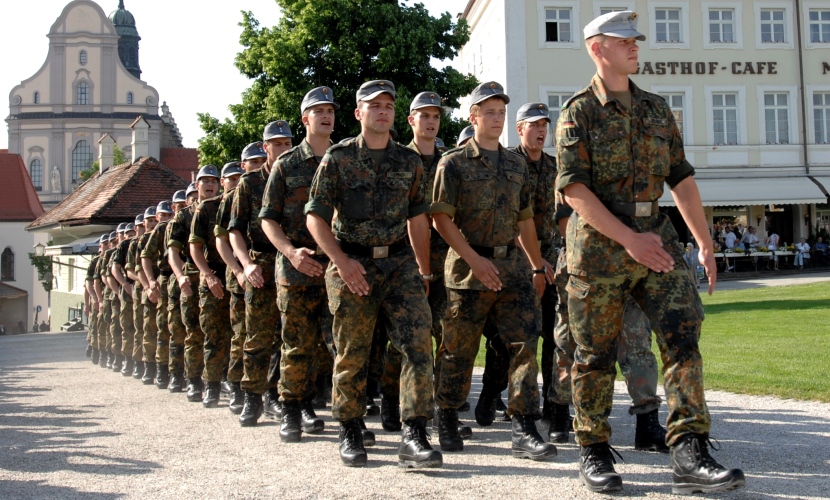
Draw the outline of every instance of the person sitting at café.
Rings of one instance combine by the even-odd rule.
[[[822,236],[819,236],[816,243],[814,247],[814,253],[817,258],[817,263],[825,264],[827,262],[828,252],[829,251],[828,246],[823,240]]]
[[[765,242],[769,251],[772,252],[772,258],[774,265],[774,270],[778,270],[778,257],[776,253],[775,253],[778,248],[779,242],[779,235],[773,231],[766,239]],[[769,265],[768,263],[767,269],[769,269]]]
[[[794,262],[795,266],[799,269],[803,269],[805,261],[809,262],[810,254],[810,245],[807,243],[805,238],[802,238],[800,242],[795,245],[796,251]]]
[[[757,236],[755,227],[749,226],[741,238],[741,242],[747,252],[751,251],[750,248],[758,246],[759,240]]]
[[[724,238],[724,242],[726,249],[726,253],[730,253],[734,251],[736,242],[738,238],[733,230],[732,230],[731,226],[727,226]],[[728,257],[724,257],[725,263],[725,272],[730,272],[734,270],[734,266],[730,266],[729,263]]]
[[[701,277],[698,274],[698,269],[700,265],[699,261],[698,250],[692,242],[686,244],[684,256],[684,260],[689,268],[692,276],[692,278],[698,289]]]

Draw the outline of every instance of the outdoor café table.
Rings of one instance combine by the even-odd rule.
[[[723,268],[724,272],[728,272],[727,270],[729,267],[729,261],[732,260],[736,273],[737,271],[737,265],[739,261],[744,261],[742,260],[749,257],[749,255],[745,253],[727,252],[721,252],[713,254],[716,259],[722,259],[724,263],[724,267]]]

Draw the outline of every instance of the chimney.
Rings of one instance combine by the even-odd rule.
[[[149,156],[149,124],[141,115],[131,124],[132,134],[132,141],[131,145],[132,149],[132,156],[131,160],[133,164],[140,158]]]
[[[99,173],[102,173],[113,166],[114,162],[114,148],[115,142],[109,133],[105,133],[98,141],[99,147],[98,161],[99,165]]]

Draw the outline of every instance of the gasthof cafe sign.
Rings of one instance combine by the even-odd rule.
[[[745,62],[739,61],[726,63],[716,62],[656,62],[646,61],[638,64],[638,71],[634,74],[651,75],[713,75],[719,72],[729,72],[736,75],[750,74],[755,75],[777,75],[777,62]]]

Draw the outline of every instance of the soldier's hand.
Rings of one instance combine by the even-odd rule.
[[[160,296],[160,292],[157,287],[156,289],[151,288],[147,293],[147,297],[152,303],[157,304],[159,300]]]
[[[183,297],[188,298],[192,295],[192,292],[190,280],[188,276],[182,276],[177,280]]]
[[[296,248],[288,256],[289,259],[294,268],[306,275],[313,277],[317,277],[323,275],[323,266],[312,257],[316,254],[316,252],[304,247]]]
[[[499,272],[498,269],[493,262],[486,258],[481,256],[476,256],[469,264],[475,276],[486,286],[491,290],[496,291],[500,291],[502,287],[502,284],[498,277]]]
[[[259,265],[252,263],[244,266],[244,273],[247,280],[256,288],[262,288],[264,285],[264,279],[262,275],[262,271]]]
[[[214,274],[210,273],[205,276],[205,280],[208,287],[212,294],[218,299],[222,299],[224,294],[224,288],[221,282]]]
[[[234,275],[236,279],[240,286],[244,289],[246,281],[244,270],[240,270],[238,271],[234,271]]]
[[[709,286],[708,291],[709,295],[712,295],[714,291],[717,278],[717,268],[714,256],[713,248],[700,248],[698,256],[699,256],[699,262],[704,266],[708,279]]]
[[[362,265],[357,261],[348,257],[342,264],[337,266],[338,271],[341,277],[352,292],[360,296],[365,296],[369,294],[370,288],[364,277],[366,272]]]
[[[674,260],[669,253],[664,250],[661,237],[655,233],[635,233],[632,237],[631,242],[625,247],[628,254],[638,262],[655,272],[663,273],[672,271],[674,267]]]
[[[546,276],[543,274],[533,274],[532,281],[534,287],[540,299],[544,294],[546,287],[547,282],[546,281]]]
[[[552,285],[555,283],[555,267],[548,262],[549,261],[544,260],[545,273],[545,277],[547,284]]]

